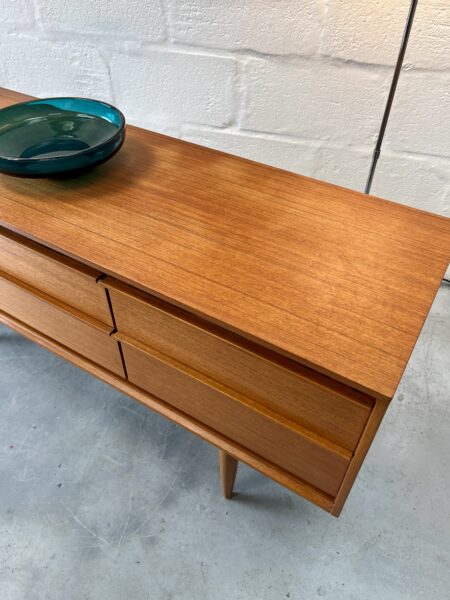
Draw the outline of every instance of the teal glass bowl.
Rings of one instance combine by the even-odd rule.
[[[104,102],[89,99],[68,97],[37,100],[16,104],[0,110],[0,172],[23,177],[49,177],[61,175],[73,175],[95,166],[111,158],[122,146],[125,136],[125,118],[118,109]]]

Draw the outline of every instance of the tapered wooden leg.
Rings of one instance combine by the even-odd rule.
[[[220,471],[222,491],[225,498],[227,499],[231,498],[235,481],[238,464],[238,460],[233,457],[222,450],[219,450],[220,462]]]

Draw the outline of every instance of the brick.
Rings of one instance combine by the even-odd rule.
[[[29,25],[35,23],[34,9],[31,0],[2,0],[0,7],[0,24],[19,24],[21,25],[25,24]]]
[[[397,58],[403,32],[406,22],[410,1],[404,0],[397,2],[381,2],[377,0],[367,0],[363,3],[352,0],[328,0],[329,5],[324,33],[324,38],[322,50],[324,54],[344,59],[367,63],[394,64]],[[448,0],[429,0],[425,2],[419,2],[417,8],[405,62],[421,68],[444,69],[450,68],[450,54],[448,50],[449,43],[450,13]]]
[[[406,63],[411,63],[414,67],[427,68],[438,70],[450,69],[450,54],[449,50],[450,42],[450,9],[448,0],[429,0],[426,2],[419,2],[409,43],[406,58]]]
[[[3,84],[19,91],[42,97],[62,95],[78,95],[106,100],[110,100],[110,87],[107,68],[98,51],[89,45],[83,44],[53,42],[29,37],[4,36],[0,42],[0,61],[2,62],[5,80]]]
[[[99,33],[141,38],[148,40],[157,41],[165,38],[165,20],[161,0],[76,0],[37,0],[41,18],[44,28],[55,30],[69,31],[99,34]]]
[[[282,54],[311,54],[319,49],[322,26],[322,16],[321,3],[316,0],[303,0],[297,3],[290,0],[280,0],[264,3],[247,0],[239,2],[235,0],[169,0],[170,27],[173,38],[179,42],[218,48],[235,49],[252,49],[263,53]]]
[[[246,94],[242,123],[243,129],[294,135],[323,140],[338,140],[340,144],[347,143],[364,144],[372,143],[379,127],[387,91],[387,80],[378,71],[374,72],[369,68],[347,65],[332,65],[327,63],[303,61],[298,64],[275,62],[251,58],[246,64],[243,77]]]
[[[444,159],[438,160],[433,157],[421,157],[395,154],[387,149],[382,152],[379,160],[371,192],[374,195],[405,204],[417,208],[440,214],[445,214],[449,206],[448,199],[445,195],[445,180],[448,184],[449,161]]]
[[[319,179],[341,186],[363,192],[370,167],[372,151],[346,148],[332,147],[321,147],[316,149],[315,156],[315,167],[312,172],[313,177]]]
[[[111,71],[116,101],[132,120],[138,123],[156,124],[157,128],[165,123],[173,126],[180,123],[197,123],[222,126],[228,123],[232,117],[234,104],[233,87],[235,64],[233,59],[171,51],[156,51],[141,55],[114,54],[111,63]]]
[[[394,148],[406,151],[435,155],[450,156],[449,120],[450,112],[450,75],[445,73],[419,72],[407,71],[402,74],[397,91],[395,101],[386,133],[386,141]]]
[[[410,0],[402,0],[394,2],[380,2],[380,0],[367,0],[360,2],[353,0],[328,0],[328,8],[322,50],[324,54],[344,59],[367,63],[393,64],[396,60]]]
[[[198,144],[280,168],[310,176],[313,172],[315,149],[296,141],[282,140],[242,133],[238,131],[207,130],[191,127],[185,127],[182,133],[182,138]]]

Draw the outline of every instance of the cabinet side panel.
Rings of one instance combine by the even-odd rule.
[[[340,514],[366,456],[383,418],[389,404],[388,401],[377,399],[371,412],[351,461],[336,496],[331,513],[334,516],[338,517]]]

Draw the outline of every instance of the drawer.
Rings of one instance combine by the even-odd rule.
[[[119,332],[158,350],[275,411],[350,450],[354,450],[370,413],[372,399],[294,362],[262,349],[257,346],[191,315],[117,281],[107,278],[101,284],[108,286],[116,325]]]
[[[157,352],[142,345],[137,346],[128,342],[123,342],[122,347],[129,381],[261,457],[331,496],[335,496],[348,466],[352,454],[332,444],[321,443],[319,438],[301,427],[224,387],[218,387],[214,381]]]
[[[109,325],[113,325],[105,291],[96,283],[101,273],[36,243],[0,227],[0,270],[55,298]]]
[[[88,316],[85,320],[71,313],[70,308],[63,305],[12,277],[6,274],[0,274],[0,310],[15,318],[48,337],[114,373],[124,377],[122,362],[117,341],[110,336],[111,327],[101,324],[94,320],[90,323]]]

